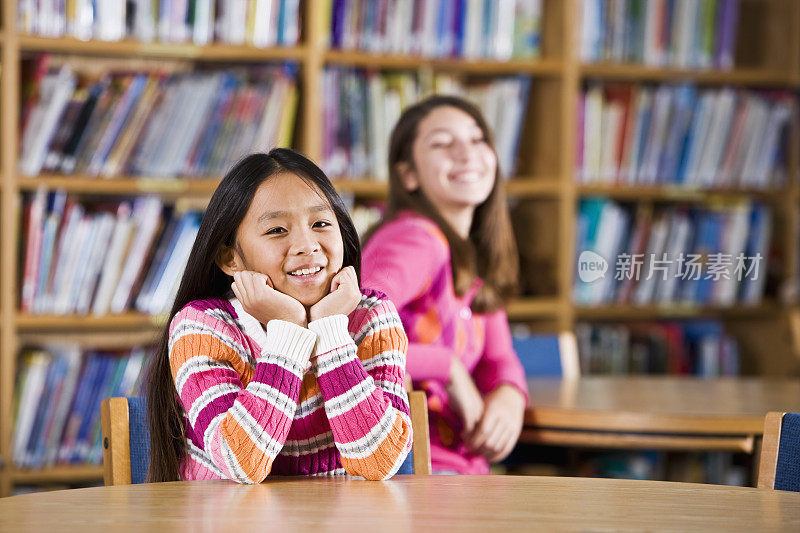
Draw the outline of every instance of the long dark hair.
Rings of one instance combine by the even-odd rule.
[[[266,154],[260,153],[249,155],[233,166],[216,189],[205,212],[166,325],[161,335],[158,347],[149,365],[146,380],[151,447],[148,481],[155,482],[180,480],[179,466],[181,458],[186,451],[183,417],[184,411],[178,399],[169,363],[169,322],[189,302],[200,299],[230,297],[232,279],[217,266],[216,260],[223,247],[234,247],[237,230],[247,212],[258,187],[270,177],[286,172],[294,174],[319,188],[332,207],[340,227],[343,241],[343,266],[354,266],[360,283],[361,250],[357,232],[342,201],[330,181],[318,166],[302,155],[290,149],[276,148]]]
[[[471,304],[473,311],[485,313],[505,306],[518,294],[519,259],[506,199],[505,192],[498,165],[492,190],[487,199],[475,209],[468,239],[460,237],[419,188],[410,192],[404,187],[399,170],[400,164],[405,163],[414,169],[413,145],[417,137],[419,123],[435,109],[444,106],[454,107],[464,112],[474,119],[490,147],[494,150],[492,133],[480,110],[468,101],[455,96],[433,95],[407,108],[400,117],[391,134],[388,159],[389,171],[389,194],[385,216],[380,224],[368,233],[366,241],[383,225],[394,219],[404,210],[414,211],[434,221],[444,234],[450,247],[455,293],[462,296],[473,283],[475,276],[479,276],[484,283]]]

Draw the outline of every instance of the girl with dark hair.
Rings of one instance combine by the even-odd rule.
[[[523,369],[513,349],[505,308],[517,291],[518,257],[490,130],[480,111],[466,100],[449,96],[433,96],[406,109],[392,132],[389,150],[389,199],[384,220],[368,237],[363,257],[365,283],[382,290],[397,305],[409,339],[407,370],[415,384],[426,391],[428,399],[433,472],[474,474],[489,473],[488,463],[501,460],[512,451],[520,433],[528,394]]]
[[[360,289],[360,249],[358,236],[340,197],[322,171],[304,156],[287,149],[275,149],[266,154],[251,154],[233,167],[219,184],[205,213],[158,349],[148,371],[147,390],[151,438],[149,481],[222,478],[244,483],[259,483],[269,475],[352,475],[372,479],[387,479],[397,471],[411,448],[411,427],[405,381],[407,339],[393,304],[380,292]]]

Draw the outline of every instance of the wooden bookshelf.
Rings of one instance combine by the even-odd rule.
[[[26,35],[16,36],[20,52],[46,52],[60,54],[77,54],[89,56],[133,57],[184,59],[209,62],[214,61],[239,62],[270,61],[302,61],[309,55],[304,47],[284,47],[258,48],[250,46],[242,46],[215,44],[200,46],[185,44],[146,43],[130,40],[108,42],[98,41],[82,41],[71,37],[57,38],[48,38]]]
[[[580,65],[581,78],[612,81],[673,83],[690,82],[703,85],[734,85],[746,87],[758,87],[797,88],[797,76],[792,72],[787,72],[755,69],[709,70],[666,68],[658,68],[636,65],[624,65],[599,63]]]
[[[366,180],[344,177],[332,180],[334,186],[339,193],[351,194],[358,197],[368,199],[385,199],[388,192],[388,184],[384,182],[372,180]]]
[[[763,202],[777,203],[783,201],[786,191],[782,189],[770,190],[752,189],[706,190],[669,186],[662,187],[598,185],[580,185],[577,190],[580,197],[601,196],[624,202],[636,202],[640,201],[659,202],[687,202],[703,204],[709,204],[717,202],[733,202],[743,200],[757,200]]]
[[[516,178],[506,182],[505,186],[507,195],[517,197],[535,198],[536,197],[558,197],[562,189],[560,183],[557,179],[538,179]]]
[[[62,189],[70,193],[81,194],[132,195],[153,193],[168,196],[210,196],[220,182],[220,178],[174,179],[142,178],[113,178],[109,179],[80,176],[43,175],[35,177],[18,177],[17,182],[17,188],[21,191],[29,192],[34,191],[41,186],[51,189]]]
[[[708,307],[692,305],[667,305],[663,306],[653,305],[642,306],[626,305],[582,306],[575,306],[576,317],[580,320],[598,321],[637,320],[686,319],[701,318],[721,318],[725,319],[738,318],[762,318],[775,316],[780,308],[776,303],[765,303],[754,306],[732,307]]]
[[[47,345],[60,342],[74,344],[85,349],[124,349],[133,346],[147,346],[154,345],[158,340],[164,324],[155,319],[152,323],[141,325],[135,325],[128,329],[121,326],[105,329],[72,328],[68,329],[56,328],[49,330],[40,329],[20,330],[18,338],[20,345],[24,346],[29,345],[36,346]]]
[[[536,319],[553,319],[557,318],[560,312],[561,303],[558,299],[552,298],[520,298],[515,301],[508,307],[507,312],[510,321],[522,321]]]
[[[166,324],[166,317],[161,315],[151,315],[130,311],[116,315],[100,316],[76,316],[34,315],[18,313],[15,319],[17,329],[21,332],[30,332],[55,330],[64,331],[77,331],[116,330],[139,328],[160,328]]]
[[[505,186],[507,195],[517,197],[551,197],[558,196],[560,191],[560,183],[554,179],[536,179],[524,177],[518,177],[506,182]],[[333,180],[333,184],[340,193],[349,193],[361,198],[384,199],[388,193],[388,185],[384,182],[380,182],[369,180],[361,180],[349,178],[340,178]]]
[[[19,191],[31,192],[42,186],[48,189],[63,189],[69,193],[84,194],[120,195],[124,196],[151,193],[169,197],[180,196],[211,196],[219,183],[219,178],[164,179],[154,178],[113,178],[89,177],[77,175],[41,175],[34,177],[18,177],[16,186]],[[507,195],[523,197],[556,196],[560,193],[560,183],[554,179],[537,179],[520,177],[505,182]],[[349,193],[361,198],[371,198],[382,199],[386,197],[388,190],[387,183],[368,179],[338,178],[332,181],[339,193]]]
[[[12,436],[13,422],[12,417],[16,363],[16,329],[12,319],[16,300],[16,255],[18,235],[16,207],[18,200],[12,181],[16,165],[18,140],[19,70],[19,60],[15,37],[10,28],[16,19],[16,2],[3,2],[0,6],[3,25],[3,38],[0,53],[0,127],[0,177],[3,187],[0,197],[0,274],[0,455],[4,463],[0,467],[0,497],[11,495],[14,482],[8,471],[13,463],[12,450]]]
[[[359,67],[365,67],[373,69],[412,70],[425,67],[437,71],[456,72],[466,74],[495,75],[508,75],[527,74],[540,76],[559,77],[564,69],[560,61],[552,60],[526,60],[516,59],[505,61],[449,59],[439,59],[417,56],[379,55],[356,51],[349,51],[329,50],[324,53],[324,60],[326,64]]]
[[[701,205],[750,199],[764,201],[782,215],[775,240],[784,264],[780,282],[798,279],[800,187],[797,182],[800,165],[800,122],[795,116],[789,146],[789,184],[777,190],[732,190],[712,191],[666,188],[577,185],[574,178],[577,131],[576,103],[583,85],[589,80],[650,83],[694,83],[699,85],[755,88],[800,89],[800,3],[789,0],[742,0],[751,19],[742,19],[740,37],[744,42],[735,68],[728,71],[657,68],[638,65],[583,64],[579,58],[579,0],[544,0],[541,59],[507,61],[442,59],[332,50],[321,38],[325,18],[313,2],[302,2],[303,37],[300,46],[265,49],[215,44],[203,46],[152,43],[83,41],[71,38],[53,39],[21,34],[12,28],[17,16],[17,0],[1,2],[3,27],[0,31],[0,191],[0,454],[4,462],[0,470],[0,496],[10,495],[15,485],[97,482],[102,478],[102,468],[93,465],[58,467],[35,471],[15,469],[12,456],[13,402],[18,349],[27,343],[67,340],[83,344],[148,343],[167,319],[130,312],[106,317],[38,316],[18,312],[22,197],[43,186],[83,195],[133,195],[152,193],[171,199],[195,201],[201,203],[211,195],[220,178],[164,180],[128,177],[101,179],[85,176],[42,175],[30,178],[19,175],[17,163],[19,140],[20,58],[45,51],[67,58],[139,58],[242,63],[290,61],[298,64],[299,105],[294,146],[318,161],[322,154],[322,134],[319,125],[325,96],[319,89],[325,66],[348,66],[378,70],[446,73],[483,78],[522,74],[533,78],[528,110],[523,129],[520,175],[505,183],[510,200],[543,212],[538,227],[519,228],[522,240],[554,242],[545,274],[554,280],[554,288],[542,294],[524,295],[508,308],[510,321],[543,324],[558,330],[572,329],[577,321],[615,321],[716,318],[752,324],[777,322],[785,307],[775,300],[752,308],[645,307],[623,306],[584,307],[573,304],[576,219],[580,199],[597,195],[628,203],[684,202]],[[362,199],[386,198],[385,183],[352,178],[335,180],[336,189]],[[764,346],[756,357],[773,357]],[[777,288],[769,296],[777,298]]]
[[[40,470],[16,469],[10,469],[8,475],[14,484],[25,485],[37,485],[58,483],[61,484],[81,484],[99,482],[103,481],[103,469],[102,465],[76,465],[72,466],[58,466]]]

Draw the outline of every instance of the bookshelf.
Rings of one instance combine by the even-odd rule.
[[[711,85],[730,85],[760,87],[765,86],[791,88],[797,88],[799,80],[793,75],[788,75],[784,72],[765,70],[754,68],[737,69],[732,71],[714,71],[691,69],[665,68],[658,68],[636,65],[600,64],[581,64],[580,73],[583,78],[600,80],[662,82],[691,81],[698,84]]]
[[[716,200],[731,201],[746,199],[756,199],[763,202],[772,203],[783,202],[785,193],[781,191],[758,189],[728,189],[708,190],[692,188],[663,186],[662,187],[640,186],[592,185],[580,185],[577,190],[577,194],[582,197],[593,196],[602,196],[621,201],[644,201],[665,203],[674,202],[689,202],[703,204],[711,203]]]
[[[394,55],[381,55],[359,52],[329,50],[324,53],[324,62],[329,65],[340,65],[386,69],[409,69],[428,68],[438,71],[445,71],[469,74],[495,75],[510,74],[527,74],[545,77],[559,77],[562,72],[562,62],[558,60],[539,60],[534,62],[520,59],[504,61],[423,58]]]
[[[40,485],[63,484],[88,483],[95,483],[102,480],[103,476],[103,467],[95,465],[79,465],[75,466],[63,466],[55,467],[44,470],[33,470],[11,469],[6,474],[9,478],[10,483],[21,485]]]
[[[126,312],[118,315],[97,317],[91,316],[83,317],[67,316],[16,314],[16,327],[19,331],[32,332],[45,330],[50,331],[87,331],[125,329],[140,329],[159,328],[166,324],[166,318],[159,315],[153,316],[135,312]]]
[[[164,324],[165,317],[132,312],[102,317],[31,315],[18,311],[22,198],[43,184],[50,189],[61,188],[75,195],[128,196],[154,192],[170,202],[191,197],[201,204],[215,188],[219,178],[162,180],[144,177],[95,178],[85,175],[20,175],[17,165],[19,138],[20,58],[45,52],[69,58],[139,58],[190,61],[198,64],[291,61],[298,65],[299,104],[293,145],[319,161],[323,145],[320,123],[325,95],[319,89],[324,69],[333,66],[364,68],[390,72],[449,73],[466,77],[489,78],[519,74],[530,76],[532,81],[520,152],[520,171],[505,184],[510,200],[539,215],[539,226],[517,228],[521,242],[540,243],[549,260],[543,276],[553,280],[546,291],[521,297],[508,308],[509,319],[546,332],[572,329],[578,321],[618,321],[713,318],[747,324],[745,344],[755,358],[765,357],[765,365],[756,365],[756,371],[779,374],[784,367],[771,356],[771,343],[752,342],[753,336],[779,322],[787,308],[773,289],[765,303],[756,306],[725,308],[706,307],[609,305],[585,307],[573,303],[577,203],[585,197],[600,196],[627,203],[707,205],[723,200],[758,199],[775,211],[774,239],[780,252],[781,282],[797,279],[800,238],[797,233],[800,195],[797,178],[800,167],[800,127],[796,115],[792,119],[787,185],[771,190],[734,189],[713,191],[668,187],[580,185],[576,183],[577,101],[587,82],[678,83],[688,81],[700,86],[789,89],[800,89],[800,3],[789,0],[743,0],[736,67],[726,71],[581,62],[578,47],[580,0],[543,0],[541,55],[540,59],[499,61],[433,58],[330,49],[324,40],[326,19],[314,1],[301,3],[302,35],[298,46],[259,49],[248,46],[213,44],[202,46],[125,41],[107,42],[25,35],[15,29],[17,1],[3,1],[0,39],[0,289],[0,496],[10,495],[16,485],[99,482],[103,469],[88,464],[31,471],[15,468],[12,459],[13,404],[17,359],[20,347],[43,338],[129,345],[145,342]],[[385,199],[386,185],[359,176],[336,179],[337,190],[363,200]]]
[[[575,308],[576,315],[580,320],[601,321],[678,319],[716,318],[731,319],[735,318],[744,319],[748,318],[755,319],[775,316],[780,307],[774,302],[767,302],[760,305],[749,307],[731,307],[709,306],[704,307],[676,305],[672,306],[650,305],[643,306],[631,305],[579,306]]]
[[[249,62],[255,61],[302,60],[307,56],[307,50],[302,47],[279,47],[263,49],[240,45],[211,44],[202,46],[173,44],[145,43],[129,40],[108,42],[94,41],[82,41],[71,37],[52,38],[24,35],[16,35],[16,41],[20,52],[42,52],[114,57],[137,57],[183,59],[202,61]]]
[[[103,179],[77,175],[66,176],[43,174],[34,178],[19,178],[16,185],[18,191],[31,192],[43,185],[49,189],[63,189],[69,193],[88,194],[132,195],[153,193],[166,196],[210,196],[219,184],[219,178],[205,178],[186,180],[169,180],[154,178],[125,178]],[[555,179],[536,179],[525,177],[518,177],[505,183],[507,194],[514,197],[537,197],[558,196],[560,189],[559,182]],[[340,193],[351,193],[361,198],[370,198],[385,199],[388,190],[384,183],[354,178],[337,178],[336,187]]]
[[[17,182],[17,190],[29,192],[34,191],[42,184],[49,189],[63,189],[69,193],[83,194],[87,193],[117,195],[131,195],[152,193],[169,196],[210,196],[216,188],[220,179],[169,180],[153,178],[128,178],[100,179],[77,175],[68,176],[56,175],[41,175],[34,178],[20,178]]]

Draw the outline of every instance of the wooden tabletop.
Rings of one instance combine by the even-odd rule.
[[[570,478],[497,476],[399,476],[385,483],[336,478],[273,478],[259,485],[240,485],[227,481],[201,481],[103,487],[21,495],[0,500],[0,530],[63,531],[111,530],[116,533],[128,530],[231,530],[243,532],[271,529],[295,531],[333,530],[356,531],[445,531],[460,530],[495,531],[544,529],[575,530],[720,530],[731,531],[800,530],[800,493],[707,485],[646,481]]]
[[[525,414],[525,426],[530,427],[551,427],[565,429],[586,429],[603,431],[652,432],[714,435],[745,434],[762,435],[765,414],[770,411],[785,411],[800,412],[800,379],[724,378],[706,379],[687,377],[582,377],[576,380],[542,379],[529,379],[530,404]]]

